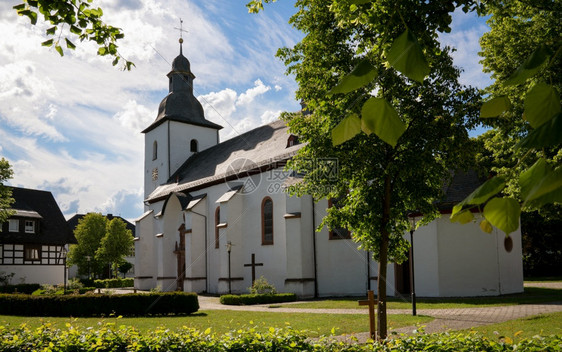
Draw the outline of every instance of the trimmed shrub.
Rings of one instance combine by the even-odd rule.
[[[125,316],[134,316],[176,314],[188,314],[196,312],[199,308],[198,300],[196,293],[174,292],[167,292],[163,293],[139,294],[107,295],[41,295],[37,296],[0,294],[0,315],[39,316],[71,316],[75,317],[120,315]]]
[[[175,331],[160,329],[147,333],[140,333],[132,327],[117,327],[113,324],[102,325],[95,329],[74,327],[70,324],[64,329],[55,329],[49,324],[45,324],[35,330],[24,324],[18,327],[0,326],[0,351],[50,351],[54,352],[71,351],[167,351],[171,352],[188,351],[193,352],[206,351],[221,352],[248,351],[252,352],[265,351],[283,351],[288,352],[305,351],[328,352],[369,352],[446,351],[487,351],[494,352],[517,351],[521,352],[540,351],[562,351],[562,336],[556,335],[542,337],[536,336],[530,339],[523,339],[516,343],[504,340],[494,341],[476,334],[468,333],[419,335],[363,344],[351,344],[328,338],[317,340],[308,339],[304,333],[288,328],[279,329],[271,328],[265,331],[257,331],[253,328],[241,329],[227,334],[217,335],[211,333],[211,329],[201,332],[195,329],[185,328]]]
[[[122,278],[118,278],[116,279],[94,280],[93,286],[97,288],[114,288],[133,287],[134,285],[134,279],[132,278],[120,279]]]
[[[220,298],[220,303],[226,305],[246,305],[263,304],[278,303],[291,302],[296,301],[297,296],[293,293],[281,293],[277,294],[255,294],[233,295],[222,295]]]
[[[41,288],[41,284],[18,284],[16,285],[12,285],[0,286],[0,293],[18,293],[31,294],[35,291]]]

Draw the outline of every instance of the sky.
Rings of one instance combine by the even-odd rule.
[[[48,24],[29,25],[29,20],[18,16],[12,8],[20,0],[2,0],[0,5],[0,157],[6,158],[12,166],[15,176],[6,183],[13,186],[52,191],[66,219],[77,213],[98,212],[109,213],[133,220],[143,213],[143,187],[144,135],[140,132],[153,122],[157,115],[158,105],[168,92],[167,74],[175,57],[179,54],[180,17],[183,21],[183,53],[190,61],[194,76],[194,93],[203,105],[207,119],[225,127],[219,134],[222,141],[276,119],[282,111],[295,111],[301,108],[294,96],[297,85],[293,77],[285,75],[285,66],[274,56],[279,47],[290,47],[299,42],[303,35],[288,24],[288,20],[295,11],[292,0],[281,0],[269,6],[259,14],[248,14],[244,0],[94,0],[93,4],[102,8],[106,22],[122,29],[126,37],[118,43],[121,54],[137,66],[131,71],[123,71],[111,65],[111,59],[95,55],[97,49],[93,43],[74,41],[78,48],[62,57],[52,48],[41,47]],[[491,82],[478,63],[478,38],[488,29],[484,20],[458,11],[453,16],[452,33],[441,36],[442,43],[457,48],[453,55],[455,64],[463,69],[461,83],[483,88]]]

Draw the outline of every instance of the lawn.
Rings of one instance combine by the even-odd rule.
[[[502,336],[504,336],[515,341],[517,341],[522,338],[529,338],[538,335],[544,336],[556,334],[562,335],[562,312],[556,312],[558,313],[543,314],[535,316],[527,317],[496,324],[478,327],[471,329],[479,332],[489,338],[495,340]]]
[[[417,309],[459,308],[469,308],[487,306],[494,306],[513,305],[562,301],[562,290],[556,289],[533,287],[526,287],[523,293],[500,296],[484,297],[452,298],[417,298]],[[321,309],[366,309],[366,306],[358,306],[357,299],[364,299],[364,297],[347,297],[343,298],[314,300],[300,303],[288,304],[281,305],[283,307]],[[389,298],[387,305],[387,309],[411,309],[412,305],[408,299]]]
[[[77,327],[94,327],[106,323],[113,323],[119,326],[132,326],[142,332],[153,330],[159,327],[175,330],[184,326],[204,331],[211,326],[212,332],[220,334],[245,327],[254,327],[265,330],[271,327],[284,327],[288,325],[297,330],[307,330],[309,336],[329,335],[334,327],[336,335],[369,331],[368,316],[364,314],[320,314],[235,311],[210,310],[200,312],[187,316],[150,317],[130,318],[83,318],[27,317],[0,316],[0,325],[18,326],[25,323],[33,328],[48,322],[59,328],[65,328],[65,323],[71,323]],[[429,322],[433,319],[427,316],[391,315],[389,319],[389,328],[396,328]]]

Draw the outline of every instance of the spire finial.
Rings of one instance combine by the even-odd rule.
[[[182,55],[182,52],[183,36],[182,37],[183,32],[189,33],[188,32],[187,30],[183,30],[183,21],[180,17],[180,27],[175,27],[173,28],[179,30],[180,34],[180,40],[179,38],[180,48],[180,55]]]

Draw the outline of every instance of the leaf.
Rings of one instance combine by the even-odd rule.
[[[366,57],[358,63],[350,73],[342,78],[339,83],[328,92],[328,94],[347,93],[353,91],[362,87],[368,84],[373,81],[377,74],[376,69],[372,65]]]
[[[112,65],[115,66],[116,66],[120,58],[118,57],[117,57],[113,60]]]
[[[534,51],[525,61],[522,65],[518,67],[516,71],[504,82],[504,86],[517,85],[524,83],[527,79],[535,75],[544,63],[546,62],[550,55],[550,53],[545,46],[541,46]]]
[[[48,47],[52,46],[53,42],[53,39],[50,39],[41,43],[42,46],[46,46]]]
[[[490,233],[494,230],[493,229],[492,225],[485,219],[481,221],[479,225],[480,228],[483,232]]]
[[[365,125],[365,128],[376,134],[380,139],[394,147],[396,146],[398,140],[407,128],[402,121],[393,107],[383,98],[371,98],[362,106],[362,118]]]
[[[520,174],[519,180],[519,184],[521,191],[521,198],[526,199],[533,186],[539,182],[548,172],[552,171],[552,169],[546,162],[545,158],[541,158],[536,161],[534,165]]]
[[[515,145],[515,149],[524,148],[541,148],[555,146],[562,144],[562,113],[559,113],[551,119],[537,128],[533,130],[523,139]]]
[[[54,35],[56,31],[57,27],[58,26],[54,26],[52,27],[51,27],[46,30],[46,34],[49,35]]]
[[[496,176],[488,180],[480,186],[469,195],[460,203],[453,207],[452,215],[454,215],[461,210],[464,205],[477,205],[481,204],[485,202],[490,198],[495,195],[502,190],[505,186],[505,178],[501,176]]]
[[[387,59],[391,66],[409,78],[418,82],[423,83],[424,77],[430,73],[430,69],[422,50],[415,37],[407,28],[393,43],[387,54]]]
[[[59,53],[61,57],[64,55],[62,48],[59,44],[56,44],[55,46],[55,50]]]
[[[74,50],[76,48],[76,44],[75,46],[71,41],[66,38],[65,39],[65,40],[67,48]]]
[[[70,28],[70,32],[74,34],[79,35],[83,32],[82,31],[79,27],[74,26],[76,25],[71,25]]]
[[[488,202],[484,208],[483,213],[485,218],[494,226],[505,232],[508,235],[518,229],[519,225],[519,219],[521,211],[519,204],[515,199],[509,198],[494,198]]]
[[[539,198],[549,194],[558,192],[562,186],[562,166],[559,166],[553,171],[546,170],[546,172],[541,179],[536,182],[533,187],[529,190],[527,196],[524,198],[525,202],[531,201]]]
[[[352,4],[359,5],[368,3],[372,1],[373,0],[349,0],[350,4]]]
[[[484,103],[483,104],[480,110],[480,118],[487,118],[496,117],[503,113],[511,108],[511,102],[507,96],[501,96],[490,100]]]
[[[537,128],[544,123],[549,120],[555,115],[561,111],[560,98],[558,93],[555,88],[545,83],[542,82],[535,85],[526,95],[524,105],[524,117],[530,124],[533,128]]]
[[[332,141],[333,147],[343,143],[352,138],[356,135],[361,131],[361,121],[357,115],[358,114],[351,114],[342,120],[338,125],[333,128],[331,132],[332,137]]]
[[[204,332],[205,336],[206,335],[210,334],[211,330],[210,326],[209,328],[207,328]]]
[[[451,214],[450,219],[451,222],[458,222],[461,224],[465,224],[471,222],[474,218],[474,216],[470,210],[464,210],[455,214]]]

